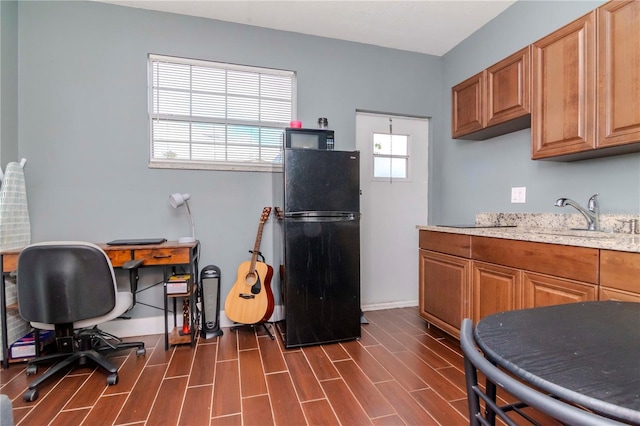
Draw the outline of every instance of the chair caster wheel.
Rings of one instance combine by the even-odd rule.
[[[28,365],[26,369],[26,375],[31,375],[36,374],[38,369],[37,365]]]
[[[146,349],[144,348],[140,348],[136,350],[136,355],[139,356],[144,356],[146,353]]]
[[[110,374],[107,378],[107,385],[112,386],[110,385],[114,385],[118,383],[118,374],[116,373],[112,374]]]
[[[36,389],[28,389],[23,395],[23,400],[26,402],[32,402],[36,400],[38,396],[38,393]]]

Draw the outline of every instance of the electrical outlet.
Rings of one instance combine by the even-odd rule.
[[[526,201],[526,187],[513,187],[511,191],[511,203],[525,203]]]

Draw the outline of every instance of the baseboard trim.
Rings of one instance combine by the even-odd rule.
[[[153,317],[138,318],[124,319],[117,319],[99,325],[100,329],[106,332],[122,338],[129,337],[158,334],[164,334],[165,330],[164,325],[164,316],[157,316]],[[171,322],[171,329],[173,328],[173,324]],[[168,318],[172,322],[173,318]]]
[[[380,310],[389,309],[418,306],[418,300],[413,300],[409,301],[403,301],[383,303],[371,304],[366,305],[362,305],[362,310],[363,312]]]
[[[141,318],[121,319],[114,320],[100,325],[101,330],[119,337],[129,337],[158,334],[162,334],[165,332],[164,323],[164,316],[157,316]],[[408,307],[418,306],[418,300],[412,300],[410,301],[402,301],[362,305],[362,312]],[[274,308],[274,312],[268,322],[277,322],[284,318],[284,306],[277,304]],[[224,311],[220,311],[220,327],[231,327],[236,324],[225,316]],[[169,329],[173,329],[173,319],[171,314],[168,318]],[[181,326],[181,318],[178,318],[178,326]]]

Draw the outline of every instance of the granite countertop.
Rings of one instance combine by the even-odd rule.
[[[464,228],[441,226],[416,226],[420,230],[424,230],[460,234],[536,242],[603,249],[640,253],[640,234],[632,234],[592,231],[581,231],[564,228],[550,228],[519,226],[511,227]]]
[[[629,220],[640,218],[637,214],[600,214],[599,219],[600,231],[575,230],[587,227],[583,217],[579,214],[535,213],[476,213],[474,225],[479,226],[488,226],[484,228],[465,228],[441,226],[417,226],[418,229],[443,232],[536,242],[632,252],[640,253],[640,234],[631,234]]]

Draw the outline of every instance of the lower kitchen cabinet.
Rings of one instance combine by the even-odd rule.
[[[640,293],[634,292],[629,292],[617,289],[600,286],[599,289],[599,300],[610,300],[640,303]]]
[[[556,244],[478,236],[472,236],[472,259],[480,260],[488,263],[511,267],[516,269],[565,278],[571,280],[593,284],[598,284],[598,266],[599,250],[594,248],[570,246]]]
[[[420,315],[430,323],[459,338],[460,327],[463,319],[470,316],[470,305],[469,301],[471,261],[464,258],[420,249],[419,268],[419,279],[421,284],[419,294],[419,305]]]
[[[479,236],[423,230],[419,230],[419,310],[421,317],[431,324],[458,338],[463,318],[472,318],[474,322],[494,313],[518,309],[600,300],[640,301],[640,253],[627,252]]]
[[[520,309],[522,305],[522,271],[512,268],[482,262],[474,261],[472,268],[472,277],[471,281],[472,291],[472,318],[474,322],[478,322],[482,318],[495,313],[511,310]]]
[[[524,272],[523,277],[524,289],[523,308],[529,308],[579,302],[594,301],[598,298],[597,285],[570,280],[529,272]]]
[[[640,253],[623,252],[610,250],[600,250],[600,277],[599,300],[616,300],[623,301],[640,302]]]

